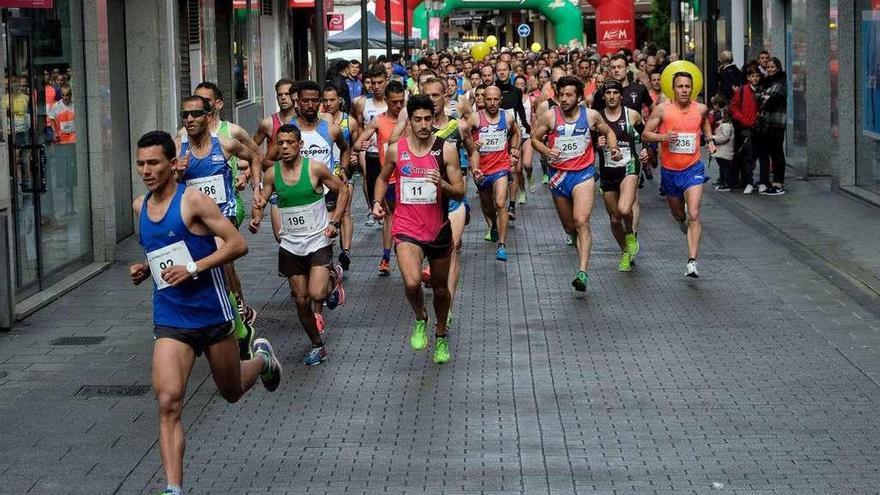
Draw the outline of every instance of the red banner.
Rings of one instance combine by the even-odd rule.
[[[315,0],[288,0],[288,8],[315,8]],[[323,0],[324,9],[325,13],[333,11],[334,5],[333,0]]]
[[[404,15],[403,0],[391,0],[391,30],[403,36],[404,32]],[[384,23],[387,23],[386,7],[385,0],[376,0],[376,10],[375,14],[378,19]],[[408,0],[407,4],[409,24],[410,29],[412,29],[412,17],[414,9],[421,3],[421,0]]]
[[[34,8],[49,9],[53,8],[53,0],[0,0],[0,8],[4,7],[19,8]]]
[[[590,4],[596,9],[596,26],[598,50],[601,55],[611,54],[623,48],[636,49],[634,10],[634,2],[630,0],[590,0]]]

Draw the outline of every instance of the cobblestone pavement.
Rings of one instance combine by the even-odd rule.
[[[483,222],[478,207],[465,234],[463,275],[451,333],[452,361],[442,368],[432,364],[429,352],[413,353],[406,343],[412,320],[396,267],[390,278],[377,277],[380,230],[365,228],[358,214],[352,270],[347,277],[348,304],[329,314],[326,338],[331,359],[314,369],[299,363],[308,344],[294,315],[286,284],[276,274],[276,249],[268,232],[249,237],[250,254],[239,263],[248,302],[259,310],[258,331],[272,340],[286,367],[285,383],[272,395],[258,387],[237,404],[226,404],[216,392],[203,359],[193,372],[183,417],[187,431],[186,486],[188,493],[462,493],[871,493],[880,485],[878,411],[880,407],[880,321],[875,308],[863,307],[799,258],[718,203],[714,192],[708,195],[702,213],[705,225],[700,280],[684,278],[685,242],[651,183],[643,192],[641,253],[633,273],[617,273],[618,255],[599,199],[593,217],[594,245],[588,293],[579,295],[570,290],[577,256],[565,242],[546,190],[529,199],[510,235],[508,264],[494,261],[494,246],[483,241]],[[119,247],[125,259],[0,337],[0,483],[8,493],[155,493],[164,486],[157,446],[157,420],[149,383],[151,340],[150,290],[127,283],[125,262],[140,255],[130,239]],[[57,341],[64,337],[100,337],[99,341]]]

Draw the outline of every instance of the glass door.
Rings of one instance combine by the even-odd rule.
[[[74,68],[81,67],[82,53],[71,22],[79,13],[71,10],[78,4],[69,0],[56,0],[50,9],[5,8],[4,17],[7,51],[7,96],[2,99],[8,124],[14,222],[16,298],[20,300],[42,290],[81,267],[92,259],[91,224],[88,173],[88,155],[86,151],[84,120],[76,110],[83,107],[85,100],[77,91],[84,88]]]

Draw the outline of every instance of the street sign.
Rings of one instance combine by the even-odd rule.
[[[531,33],[531,29],[529,25],[524,23],[518,26],[517,30],[519,37],[523,38],[527,38]]]
[[[328,31],[344,31],[344,13],[326,13],[327,21],[327,26]]]

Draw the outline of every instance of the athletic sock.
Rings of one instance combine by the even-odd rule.
[[[247,330],[244,325],[240,314],[238,311],[234,311],[234,319],[235,333],[238,338],[245,338],[247,335]],[[234,294],[230,289],[227,292],[230,303],[234,307],[238,306],[237,300]]]
[[[696,258],[688,258],[688,262],[695,262],[696,260]]]
[[[390,261],[391,249],[383,249],[383,253],[382,258],[383,259],[387,261]]]
[[[170,491],[173,495],[181,495],[183,494],[181,486],[168,484],[166,488],[166,491]]]

